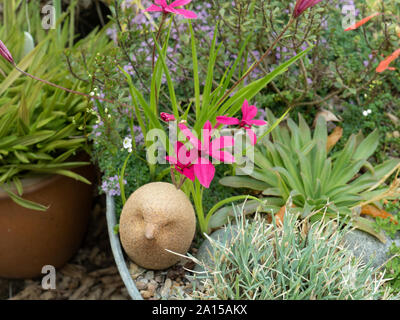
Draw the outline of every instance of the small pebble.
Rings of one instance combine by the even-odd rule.
[[[147,283],[142,280],[136,282],[136,286],[138,290],[143,290],[147,289],[147,285],[148,287]]]
[[[161,297],[164,298],[168,298],[168,297],[170,293],[170,289],[172,285],[172,281],[168,278],[167,278],[160,292]]]
[[[142,290],[141,292],[140,290],[141,296],[142,294],[143,299],[148,299],[152,297],[154,293],[150,293],[152,292],[146,290]]]
[[[153,285],[157,287],[159,286],[159,283],[158,282],[154,280],[150,280],[149,285]]]
[[[144,271],[144,269],[133,263],[131,263],[130,266],[130,270],[129,270],[131,275],[134,280],[138,278]]]
[[[154,296],[154,294],[158,286],[156,285],[158,284],[154,284],[150,283],[147,287],[147,291],[152,295],[150,296]]]
[[[151,280],[154,279],[154,271],[149,271],[147,272],[146,273],[145,277],[147,280]]]

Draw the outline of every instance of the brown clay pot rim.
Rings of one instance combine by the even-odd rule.
[[[62,178],[62,176],[54,174],[55,175],[44,175],[36,177],[25,178],[21,179],[21,182],[23,187],[23,191],[24,195],[34,192],[56,181],[57,180]],[[9,198],[8,194],[0,187],[0,199],[2,199]],[[14,186],[11,189],[12,192],[16,192],[16,190]]]

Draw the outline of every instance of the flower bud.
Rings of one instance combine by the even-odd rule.
[[[7,61],[13,64],[15,63],[11,54],[7,48],[1,40],[0,41],[0,55],[4,57]]]
[[[174,115],[163,112],[161,112],[160,115],[161,119],[166,122],[174,121],[175,119]]]
[[[323,0],[297,0],[294,10],[293,15],[294,19],[295,18],[299,17],[304,11],[322,1]]]

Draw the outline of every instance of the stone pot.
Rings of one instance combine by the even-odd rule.
[[[43,266],[52,264],[56,269],[63,266],[78,250],[86,232],[91,210],[93,195],[93,185],[88,185],[74,179],[59,175],[52,175],[23,181],[24,191],[23,198],[48,206],[48,210],[44,212],[27,209],[20,206],[13,202],[4,191],[0,190],[0,277],[17,279],[37,277],[41,275]],[[95,171],[93,166],[84,166],[73,171],[85,177],[90,181],[94,181]]]
[[[108,194],[106,199],[107,209],[106,214],[109,237],[113,255],[119,272],[122,279],[132,300],[144,300],[137,288],[133,280],[128,267],[123,251],[120,240],[119,235],[114,232],[114,228],[117,224],[116,214],[115,209],[115,202],[113,197]]]

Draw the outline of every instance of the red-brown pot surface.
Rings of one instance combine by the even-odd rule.
[[[46,265],[51,265],[58,269],[65,264],[77,251],[82,241],[86,231],[91,209],[93,194],[93,185],[88,185],[71,178],[58,175],[24,182],[24,198],[50,207],[45,212],[30,210],[22,207],[13,202],[7,195],[0,191],[0,277],[9,278],[33,278],[41,275],[42,267]],[[94,181],[94,167],[86,166],[73,171],[84,176],[90,181]]]

